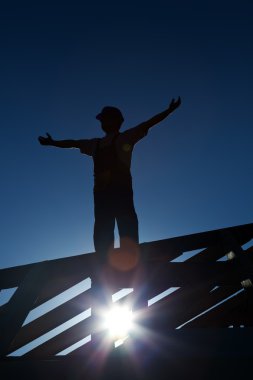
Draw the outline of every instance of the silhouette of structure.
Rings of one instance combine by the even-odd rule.
[[[0,279],[1,289],[17,288],[11,300],[0,308],[0,327],[1,331],[0,348],[1,355],[0,372],[1,379],[25,378],[30,379],[58,378],[63,379],[107,379],[111,378],[132,379],[142,379],[193,378],[211,379],[216,378],[233,378],[251,369],[253,356],[252,340],[253,336],[253,299],[252,294],[253,264],[253,247],[248,246],[253,236],[253,224],[239,226],[140,244],[139,261],[135,267],[123,272],[112,266],[104,274],[104,284],[109,295],[123,288],[131,288],[135,290],[125,297],[142,316],[139,323],[141,333],[130,337],[124,344],[117,348],[101,346],[101,336],[96,336],[96,326],[92,316],[78,321],[71,327],[46,339],[46,334],[89,308],[92,301],[92,288],[74,295],[64,303],[55,304],[53,309],[24,324],[29,312],[51,300],[56,296],[87,278],[92,278],[96,264],[96,253],[89,254],[4,269],[0,269]],[[58,355],[90,334],[96,338],[62,356]],[[41,342],[18,357],[13,354],[41,337],[45,338]],[[180,256],[186,252],[196,253],[189,258],[180,262]],[[172,287],[179,287],[170,294],[163,292]],[[120,249],[115,249],[115,254],[121,255]],[[219,260],[226,255],[226,261]],[[160,294],[160,300],[153,301]]]

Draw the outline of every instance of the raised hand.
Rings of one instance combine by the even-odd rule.
[[[54,140],[52,138],[50,134],[46,133],[47,137],[39,136],[38,139],[41,145],[53,145]]]
[[[168,109],[169,113],[171,113],[175,111],[181,104],[181,100],[180,95],[176,101],[174,98],[173,98],[170,104]]]

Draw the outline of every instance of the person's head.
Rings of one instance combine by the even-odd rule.
[[[118,132],[124,120],[123,116],[121,112],[118,108],[110,106],[105,106],[102,110],[95,118],[101,122],[101,127],[105,133],[116,132]]]

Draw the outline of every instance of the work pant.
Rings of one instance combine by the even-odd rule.
[[[133,242],[139,244],[138,227],[138,221],[133,202],[133,193],[132,189],[127,191],[94,192],[95,223],[94,228],[94,244],[96,252],[101,253],[105,258],[109,249],[114,247],[114,235],[115,221],[117,222],[120,239],[120,245],[122,246],[124,239],[129,239]]]
[[[101,322],[101,309],[106,308],[111,301],[111,293],[107,284],[107,279],[108,273],[111,280],[111,272],[106,271],[113,267],[122,270],[128,270],[137,264],[137,257],[136,248],[139,242],[138,229],[138,221],[133,202],[133,192],[131,190],[122,192],[118,191],[108,192],[94,192],[94,208],[95,214],[94,237],[94,243],[97,256],[97,263],[92,281],[93,296],[92,307],[92,312],[94,323],[94,330],[96,338],[96,326],[99,326]],[[115,256],[112,260],[112,249],[114,246],[114,235],[115,221],[117,222],[120,239],[120,246],[127,250],[119,255],[124,258],[123,263],[115,265]]]

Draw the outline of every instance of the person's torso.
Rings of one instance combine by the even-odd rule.
[[[94,166],[94,191],[110,191],[112,190],[127,191],[132,189],[132,181],[130,169],[131,163],[132,148],[125,143],[123,136],[120,133],[113,136],[108,136],[103,139],[98,139],[96,148],[93,156]]]

